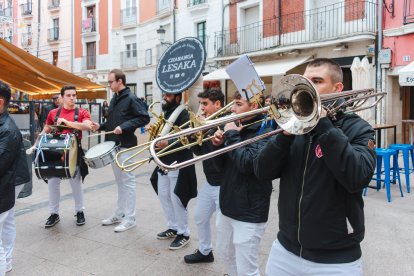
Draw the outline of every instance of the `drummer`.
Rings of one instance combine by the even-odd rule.
[[[62,134],[73,133],[77,137],[79,146],[78,150],[78,164],[79,168],[74,177],[69,179],[72,190],[72,194],[75,202],[76,222],[78,226],[85,224],[84,208],[83,203],[83,192],[81,184],[81,177],[83,181],[88,172],[88,169],[82,158],[79,157],[83,155],[83,151],[81,145],[82,131],[89,131],[92,127],[92,123],[90,119],[90,115],[88,111],[74,106],[77,98],[77,92],[74,86],[67,85],[61,88],[61,93],[63,105],[50,111],[46,120],[46,123],[40,135],[49,133],[58,134]],[[50,228],[57,224],[60,220],[59,213],[60,191],[61,178],[52,177],[47,180],[49,193],[49,207],[50,215],[45,224],[45,228]],[[52,126],[54,125],[62,126],[57,128]]]
[[[121,150],[132,147],[137,146],[137,138],[134,133],[136,129],[144,126],[149,123],[150,119],[143,101],[137,98],[126,85],[126,77],[123,71],[115,69],[108,74],[108,84],[110,88],[114,93],[110,103],[107,121],[101,124],[93,122],[93,130],[100,130],[113,133],[105,135],[105,140],[114,142],[119,145]],[[123,232],[136,226],[135,216],[136,202],[136,184],[135,175],[130,172],[123,171],[113,162],[112,167],[117,184],[118,190],[118,194],[117,207],[114,213],[106,219],[102,220],[102,226],[118,224],[114,229],[115,232]],[[121,161],[125,161],[129,156],[125,154]]]

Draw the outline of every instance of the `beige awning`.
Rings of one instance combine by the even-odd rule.
[[[293,58],[280,60],[270,61],[266,62],[254,63],[254,66],[257,72],[260,77],[272,76],[283,75],[288,71],[306,62],[312,58],[309,56],[307,57]],[[203,79],[204,81],[219,80],[223,80],[230,79],[224,68],[220,68],[204,76]]]
[[[400,86],[414,86],[414,62],[411,62],[411,63],[402,68],[398,71],[399,78],[399,82]]]
[[[78,98],[106,98],[106,87],[92,82],[87,79],[80,77],[48,63],[15,46],[3,39],[0,39],[0,79],[8,84],[13,88],[28,93],[34,98],[42,98],[48,95],[58,93],[63,85],[74,85],[78,90]]]

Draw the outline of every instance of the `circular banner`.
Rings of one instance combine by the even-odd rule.
[[[156,71],[156,81],[159,88],[165,93],[177,94],[182,92],[192,86],[197,80],[201,74],[204,68],[206,59],[206,51],[201,41],[194,37],[187,37],[179,40],[170,46],[162,55],[158,63]]]

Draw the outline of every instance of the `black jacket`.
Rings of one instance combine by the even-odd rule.
[[[239,221],[254,223],[260,223],[267,222],[269,210],[272,187],[271,180],[259,180],[254,173],[253,161],[263,147],[266,143],[268,139],[263,139],[231,151],[215,158],[215,167],[222,172],[223,178],[221,183],[219,199],[221,212],[226,216]],[[264,134],[272,130],[266,127],[261,131],[261,124],[257,123],[243,129],[239,132],[234,130],[226,131],[224,147],[256,136],[260,133]],[[251,121],[255,121],[261,117],[258,116]]]
[[[134,133],[137,128],[144,126],[150,122],[150,118],[142,101],[133,94],[127,86],[126,88],[120,91],[118,96],[116,93],[112,98],[109,107],[109,112],[107,121],[101,124],[99,130],[112,131],[118,126],[120,126],[122,130],[122,135],[110,134],[105,134],[105,141],[113,141],[125,148],[133,147],[137,145],[137,138]]]
[[[28,157],[26,153],[26,149],[22,141],[20,145],[20,150],[18,154],[17,160],[16,175],[15,186],[25,184],[31,181],[31,171],[29,170],[28,163],[27,159]]]
[[[255,161],[255,174],[262,179],[273,179],[280,178],[280,189],[278,205],[279,215],[279,227],[278,240],[289,251],[310,261],[321,263],[346,263],[355,261],[361,257],[360,243],[364,236],[364,219],[362,191],[369,183],[374,172],[376,160],[373,148],[374,131],[370,125],[355,114],[344,115],[337,121],[333,123],[327,118],[322,118],[313,131],[309,134],[298,136],[279,134],[272,138]]]
[[[189,200],[197,196],[197,181],[195,169],[195,165],[192,165],[179,170],[179,173],[176,186],[174,192],[180,199],[184,207],[187,207]],[[176,161],[179,162],[185,161],[191,159],[193,156],[191,149],[185,149],[178,152],[173,153],[160,158],[162,162],[169,165]],[[174,123],[175,126],[180,126],[189,121],[189,116],[188,111],[184,109],[177,118]],[[157,166],[153,172],[150,180],[154,189],[157,194],[158,192],[158,174],[159,170]],[[165,119],[169,118],[175,109],[176,107],[170,110],[165,112]],[[172,149],[182,146],[180,142],[170,148]],[[176,140],[172,140],[168,143],[172,143]]]
[[[16,170],[20,147],[22,144],[22,136],[13,119],[10,117],[7,111],[0,115],[0,213],[7,211],[13,207],[15,203],[15,190]]]

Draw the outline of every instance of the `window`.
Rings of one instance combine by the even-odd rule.
[[[128,84],[127,82],[126,86],[130,88],[131,92],[135,95],[136,95],[137,89],[137,84],[135,83],[130,83]]]
[[[151,65],[152,63],[152,49],[147,49],[145,53],[145,65]]]
[[[54,51],[53,53],[52,51],[53,61],[53,65],[56,66],[57,66],[58,60],[58,51]]]
[[[91,43],[86,43],[87,56],[86,57],[86,69],[96,69],[96,42],[89,42]]]
[[[170,5],[170,0],[157,0],[157,13],[162,12],[169,9]]]
[[[153,87],[152,82],[147,82],[149,83],[144,83],[145,97],[146,102],[148,106],[153,103]]]
[[[414,23],[414,0],[404,0],[404,9],[403,24],[405,24]]]
[[[126,44],[126,52],[127,50],[126,57],[128,57],[126,58],[137,57],[137,45],[136,43],[132,43],[130,44]]]
[[[206,23],[205,21],[197,24],[197,38],[202,42],[205,47],[206,45]]]

